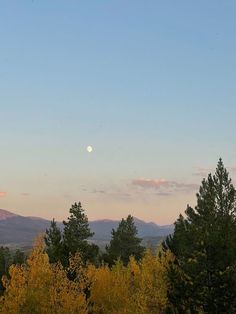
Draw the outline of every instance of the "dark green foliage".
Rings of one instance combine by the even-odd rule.
[[[84,211],[80,202],[73,204],[69,211],[70,212],[70,216],[68,217],[68,221],[63,221],[64,227],[64,236],[63,234],[65,244],[69,249],[70,253],[73,254],[79,249],[82,248],[82,250],[87,242],[88,238],[93,236],[93,234],[90,230],[87,216],[85,215]]]
[[[64,227],[64,231],[63,238],[65,249],[67,253],[68,257],[75,254],[76,252],[80,252],[82,260],[85,262],[89,262],[96,263],[97,255],[99,250],[97,246],[93,244],[89,244],[87,240],[94,235],[90,230],[88,219],[84,212],[84,210],[80,202],[74,204],[70,209],[70,215],[67,221],[63,221]]]
[[[0,277],[1,279],[3,275],[8,275],[8,271],[9,267],[11,264],[11,256],[9,248],[5,247],[0,247]],[[0,294],[2,294],[4,290],[1,280],[0,282]]]
[[[51,222],[50,228],[46,230],[45,241],[46,247],[46,251],[49,257],[50,262],[53,263],[58,261],[62,261],[63,262],[65,258],[64,246],[61,231],[57,226],[56,221],[53,219]]]
[[[14,254],[13,256],[12,263],[15,264],[21,265],[25,263],[26,259],[25,253],[22,251],[18,249],[17,249]]]
[[[175,224],[175,230],[173,235],[168,237],[166,241],[163,245],[164,249],[170,249],[176,257],[175,264],[170,268],[169,275],[171,286],[169,297],[172,307],[174,313],[235,313],[236,309],[236,192],[221,159],[220,158],[215,175],[209,174],[208,178],[203,180],[197,198],[197,205],[194,209],[188,206],[185,212],[186,218],[181,215]]]
[[[126,266],[129,262],[129,258],[132,254],[137,261],[142,258],[144,252],[144,248],[141,244],[142,239],[138,238],[137,235],[138,232],[136,226],[135,226],[133,217],[130,214],[126,219],[122,219],[117,229],[112,231],[112,238],[110,242],[109,246],[106,247],[106,254],[104,254],[104,261],[109,263],[111,266],[116,260],[120,259]]]
[[[87,243],[86,250],[85,248],[83,255],[82,253],[82,257],[84,261],[84,262],[88,262],[93,264],[97,266],[101,263],[100,262],[99,256],[100,252],[99,248],[96,244],[92,243]]]
[[[0,274],[2,274],[6,273],[8,268],[11,263],[11,256],[10,251],[8,247],[0,247]]]
[[[4,288],[1,279],[3,275],[9,276],[9,267],[13,264],[23,264],[25,261],[25,256],[24,252],[18,249],[14,252],[10,251],[11,250],[7,247],[0,247],[0,295],[2,295],[4,291]]]
[[[79,252],[84,263],[89,262],[96,264],[98,263],[98,259],[99,249],[95,244],[91,244],[88,242],[88,238],[93,236],[93,234],[90,230],[87,216],[85,215],[84,211],[80,202],[72,205],[69,211],[70,215],[67,221],[63,221],[64,227],[63,232],[58,228],[54,219],[52,220],[50,228],[46,232],[45,239],[46,251],[49,256],[50,262],[54,263],[55,262],[60,261],[64,266],[68,266],[69,262],[69,258],[77,252]]]

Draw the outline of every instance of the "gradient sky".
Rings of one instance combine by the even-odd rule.
[[[0,207],[24,215],[63,219],[67,217],[70,205],[76,201],[81,201],[90,219],[111,218],[121,218],[131,214],[142,219],[162,224],[172,223],[188,204],[195,205],[195,195],[203,176],[214,169],[220,156],[230,171],[231,176],[236,179],[236,129],[235,125],[236,109],[236,34],[236,1],[208,0],[190,1],[129,0],[51,1],[47,0],[21,1],[2,0],[0,4]],[[95,150],[89,154],[86,150],[87,145],[92,145]]]

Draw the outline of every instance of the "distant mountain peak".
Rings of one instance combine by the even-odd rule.
[[[43,233],[50,227],[50,221],[42,218],[34,217],[29,217],[15,214],[6,210],[0,209],[0,245],[21,245],[25,246],[32,245],[33,241],[38,234]],[[116,229],[118,227],[120,220],[103,219],[101,220],[89,221],[91,231],[95,233],[92,239],[95,243],[100,243],[106,244],[110,241],[111,237],[111,233],[112,229]],[[146,237],[157,238],[159,239],[164,237],[173,232],[173,225],[167,226],[160,226],[152,222],[146,222],[139,219],[135,217],[134,220],[136,226],[138,230],[138,236],[144,239]],[[63,224],[58,221],[58,225],[61,230],[63,230]]]
[[[6,220],[6,219],[18,216],[18,215],[15,214],[6,210],[0,209],[0,220]]]
[[[97,219],[93,220],[90,220],[89,223],[92,222],[90,223],[97,222],[101,222],[102,223],[103,222],[107,223],[105,222],[115,222],[118,220],[106,219]]]
[[[142,223],[155,226],[160,226],[156,223],[151,221],[145,221],[140,219],[136,217],[134,217],[134,222],[137,223]]]

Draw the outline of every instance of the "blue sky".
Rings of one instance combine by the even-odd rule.
[[[130,213],[141,218],[161,223],[172,223],[185,208],[187,203],[195,204],[196,185],[200,184],[202,176],[195,176],[196,171],[202,174],[215,167],[220,155],[233,176],[236,163],[235,101],[236,39],[235,1],[121,1],[1,1],[0,6],[0,140],[1,157],[0,207],[15,211],[22,214],[64,219],[72,202],[81,200],[84,204],[90,219],[103,218],[121,218]],[[86,145],[93,145],[93,153],[87,154]]]

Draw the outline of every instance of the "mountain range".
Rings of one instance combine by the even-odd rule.
[[[0,245],[17,246],[22,247],[31,246],[35,238],[39,233],[43,233],[50,225],[50,221],[42,218],[34,217],[21,216],[5,210],[0,209]],[[143,238],[145,243],[155,243],[159,241],[169,234],[173,232],[173,225],[160,226],[152,222],[146,222],[136,218],[134,218],[135,224],[138,230],[138,235]],[[109,242],[112,229],[116,229],[120,221],[104,219],[105,220],[97,220],[89,222],[91,230],[95,233],[91,241],[102,246]],[[58,222],[58,226],[62,229],[64,225],[60,222]]]

